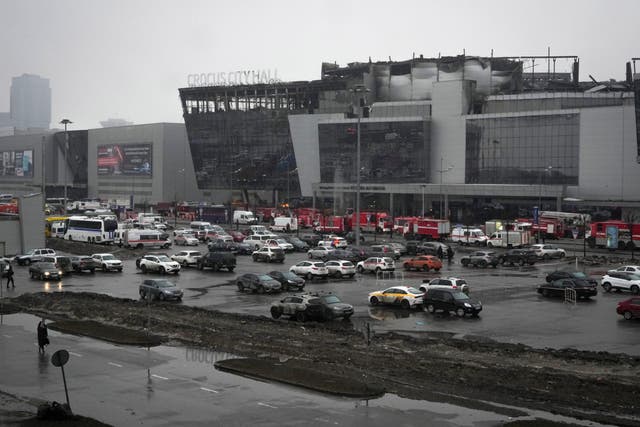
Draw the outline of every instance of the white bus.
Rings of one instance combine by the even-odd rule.
[[[171,241],[165,238],[165,233],[156,230],[146,229],[134,229],[131,228],[127,229],[120,229],[116,230],[115,244],[131,248],[137,248],[139,249],[148,247],[169,248],[171,245]]]
[[[118,227],[117,221],[110,218],[105,218],[82,216],[70,216],[66,222],[66,230],[64,236],[66,240],[84,241],[94,243],[111,244],[114,240],[114,233]]]

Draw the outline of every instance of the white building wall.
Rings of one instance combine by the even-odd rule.
[[[586,108],[580,110],[580,155],[579,186],[575,195],[570,195],[588,200],[640,201],[640,166],[637,162],[637,149],[635,115],[633,103],[617,107]]]

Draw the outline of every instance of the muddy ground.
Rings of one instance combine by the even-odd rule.
[[[184,344],[247,357],[281,361],[294,360],[297,365],[330,372],[347,380],[352,379],[367,383],[403,397],[441,401],[477,408],[486,405],[478,400],[538,409],[589,420],[622,425],[640,425],[640,358],[626,355],[572,350],[540,350],[521,345],[499,343],[486,340],[460,339],[441,333],[414,337],[395,334],[374,335],[369,345],[360,332],[354,331],[350,322],[300,323],[288,320],[274,320],[266,317],[223,313],[171,303],[155,303],[150,306],[151,330],[167,343]],[[25,294],[11,300],[20,310],[37,315],[44,315],[53,320],[88,320],[138,331],[144,330],[148,315],[146,302],[115,298],[99,294],[66,292]]]

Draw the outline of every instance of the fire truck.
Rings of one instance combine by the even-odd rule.
[[[318,221],[319,223],[319,218],[321,215],[319,210],[315,208],[296,208],[295,211],[295,215],[298,219],[298,223],[299,227],[308,228],[313,227],[314,222]]]
[[[413,221],[408,222],[408,231],[404,233],[404,237],[409,240],[421,240],[425,239],[430,240],[441,240],[448,237],[450,233],[450,224],[449,220],[426,218],[417,218]]]
[[[516,223],[530,223],[531,225],[530,231],[533,236],[539,234],[546,239],[558,239],[566,236],[565,223],[560,219],[547,217],[540,217],[537,225],[532,218],[520,218],[516,219]]]
[[[361,211],[360,214],[360,230],[366,232],[389,232],[393,225],[391,218],[387,212]],[[355,212],[347,215],[347,224],[350,229],[355,229],[357,216]]]
[[[394,233],[399,233],[403,235],[409,232],[410,224],[417,221],[418,217],[412,216],[407,217],[395,217],[393,223],[393,229]]]
[[[340,234],[345,232],[345,218],[341,216],[320,216],[316,222],[319,224],[314,227],[314,231],[321,233],[335,233]]]
[[[591,236],[587,240],[590,247],[627,249],[631,250],[640,246],[640,224],[636,223],[631,224],[618,220],[608,220],[610,221],[594,222],[591,223]]]

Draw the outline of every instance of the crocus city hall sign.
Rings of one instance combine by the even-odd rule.
[[[257,84],[268,84],[282,81],[278,77],[277,69],[272,70],[249,70],[226,72],[192,74],[188,74],[187,81],[189,87],[216,86],[250,85]]]

